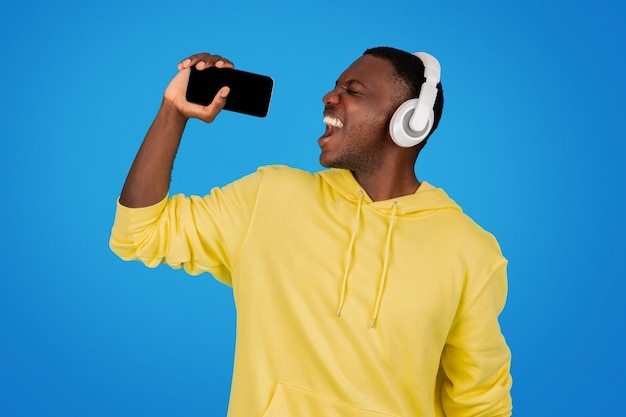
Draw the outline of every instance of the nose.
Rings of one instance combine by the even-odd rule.
[[[337,88],[335,88],[324,95],[322,99],[324,104],[338,104],[340,100],[340,96],[338,92],[337,93]]]

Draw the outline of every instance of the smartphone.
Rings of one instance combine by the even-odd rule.
[[[259,117],[265,117],[268,113],[273,90],[274,82],[271,77],[230,68],[209,67],[203,70],[197,70],[195,66],[191,67],[186,94],[187,101],[203,105],[210,104],[219,90],[224,86],[231,87],[224,109],[236,112]]]

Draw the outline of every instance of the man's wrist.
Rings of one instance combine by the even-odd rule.
[[[184,126],[189,118],[181,112],[176,104],[166,98],[163,98],[159,112],[161,116],[167,120],[180,125]]]

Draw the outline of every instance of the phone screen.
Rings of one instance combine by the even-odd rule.
[[[227,110],[264,118],[268,114],[274,83],[272,77],[229,68],[210,67],[203,70],[197,70],[193,65],[190,72],[186,95],[187,101],[203,105],[209,105],[221,87],[226,86],[231,88],[224,109]]]

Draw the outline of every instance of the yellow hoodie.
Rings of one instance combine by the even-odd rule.
[[[148,208],[130,209],[118,204],[110,246],[124,260],[138,259],[153,268],[163,262],[192,274],[207,272],[232,288],[237,311],[237,339],[229,412],[230,417],[275,416],[315,417],[400,416],[507,416],[511,414],[510,352],[501,333],[497,319],[506,299],[506,262],[495,239],[467,217],[443,191],[423,182],[415,194],[391,200],[373,202],[348,171],[333,169],[314,174],[281,166],[270,166],[202,197],[175,196]]]

